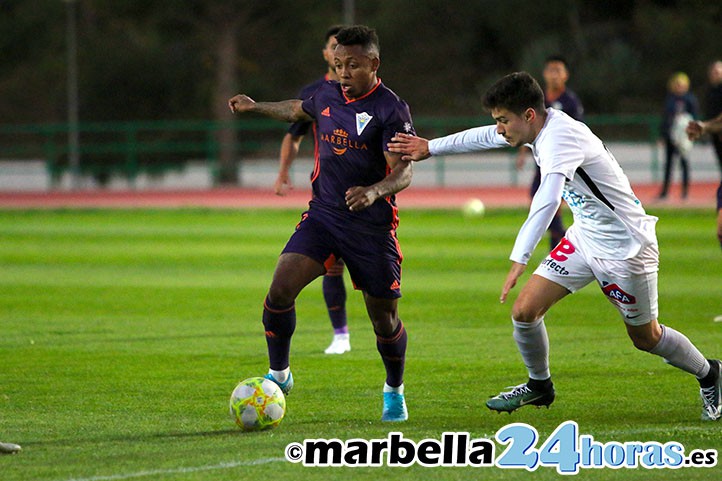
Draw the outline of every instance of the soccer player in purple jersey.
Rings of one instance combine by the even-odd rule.
[[[403,381],[407,334],[398,314],[402,256],[396,235],[398,216],[394,195],[410,184],[412,176],[411,162],[402,160],[400,155],[388,152],[387,144],[396,132],[414,132],[408,106],[376,77],[380,61],[378,39],[373,29],[358,25],[342,29],[336,36],[338,43],[334,53],[334,65],[340,81],[324,83],[310,99],[275,102],[256,102],[242,93],[228,100],[233,112],[254,112],[289,122],[313,121],[316,129],[315,165],[312,177],[313,196],[306,212],[280,255],[264,305],[263,317],[271,369],[266,377],[276,382],[287,394],[294,385],[289,360],[291,338],[296,324],[295,299],[303,288],[316,278],[324,274],[337,258],[343,258],[356,288],[362,291],[368,314],[377,337],[377,347],[387,372],[383,392],[383,421],[404,421],[408,418]]]
[[[324,350],[325,354],[342,354],[351,350],[350,335],[347,322],[346,303],[347,295],[344,283],[344,262],[341,258],[334,263],[323,277],[322,290],[328,313],[334,332],[332,343]],[[312,126],[312,122],[300,121],[292,124],[282,140],[280,152],[280,162],[278,175],[274,185],[274,190],[277,195],[284,196],[287,188],[292,188],[289,172],[291,166],[298,154],[301,142]],[[324,82],[331,80],[338,81],[333,61],[334,51],[337,44],[335,35],[342,29],[341,24],[328,28],[325,37],[325,45],[322,53],[327,65],[327,72],[323,77],[303,88],[297,98],[304,100],[312,96]]]

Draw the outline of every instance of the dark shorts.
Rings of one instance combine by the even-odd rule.
[[[347,267],[355,288],[377,298],[395,299],[400,297],[401,271],[402,254],[394,230],[380,233],[357,232],[347,229],[333,227],[333,222],[323,222],[316,219],[312,213],[306,212],[285,247],[282,253],[296,253],[305,255],[329,268],[339,259],[343,259]]]
[[[718,211],[722,209],[722,182],[720,182],[720,184],[717,190],[717,209]]]

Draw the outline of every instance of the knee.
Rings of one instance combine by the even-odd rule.
[[[392,336],[395,332],[400,322],[398,318],[394,316],[388,315],[389,316],[384,316],[373,318],[371,320],[375,334],[382,337],[387,338]]]
[[[271,303],[276,306],[289,306],[294,303],[297,295],[293,289],[288,286],[281,283],[273,282],[268,293],[268,298]]]
[[[635,348],[641,351],[648,352],[652,350],[659,342],[660,338],[651,333],[642,335],[638,334],[630,334],[630,338]]]
[[[534,310],[531,305],[517,299],[512,309],[512,316],[513,320],[523,323],[531,323],[537,320],[541,315],[541,313],[537,312],[535,308]]]

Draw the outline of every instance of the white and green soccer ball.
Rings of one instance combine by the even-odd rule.
[[[286,409],[285,397],[281,389],[274,381],[261,377],[254,377],[241,381],[235,388],[230,399],[230,414],[238,426],[247,431],[258,431],[277,427],[283,419]]]

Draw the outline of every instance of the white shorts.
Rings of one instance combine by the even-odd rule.
[[[596,280],[604,294],[620,313],[625,323],[634,326],[643,325],[658,318],[658,301],[657,278],[659,254],[657,244],[649,245],[633,258],[621,260],[600,259],[586,256],[567,239],[563,238],[559,245],[544,259],[534,273],[564,287],[573,293]]]

